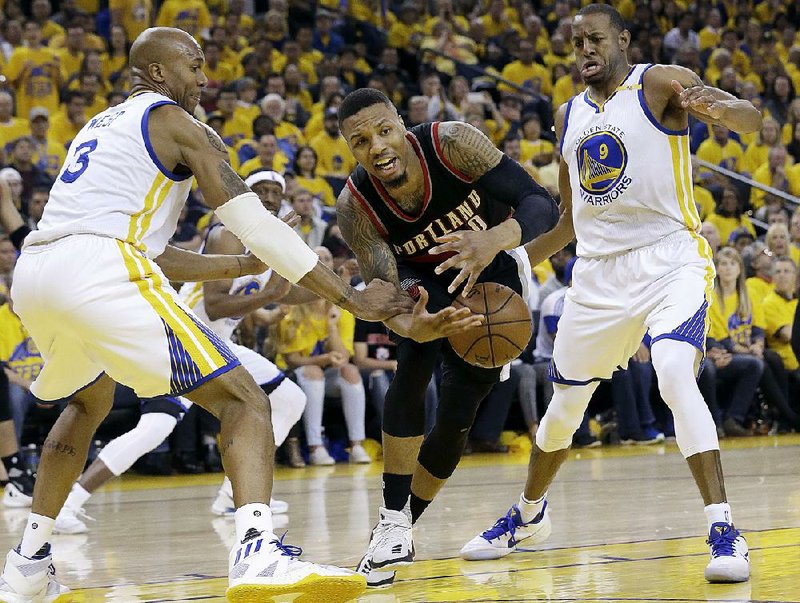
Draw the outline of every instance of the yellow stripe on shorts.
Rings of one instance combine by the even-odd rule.
[[[147,259],[137,255],[133,247],[121,241],[117,241],[131,282],[136,284],[141,295],[172,330],[201,372],[205,377],[229,363],[200,329],[170,295],[165,294],[163,290],[163,281],[157,272],[149,269]]]

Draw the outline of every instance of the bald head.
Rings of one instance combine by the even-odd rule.
[[[131,47],[129,60],[133,81],[132,93],[147,90],[157,92],[172,99],[191,114],[200,100],[200,91],[208,81],[203,72],[204,56],[200,46],[193,37],[183,30],[173,28],[158,27],[148,29],[138,36]]]
[[[156,63],[164,63],[182,54],[194,54],[200,51],[200,47],[193,37],[186,32],[177,28],[155,27],[146,30],[139,35],[131,46],[129,61],[131,67],[147,73],[149,65]]]

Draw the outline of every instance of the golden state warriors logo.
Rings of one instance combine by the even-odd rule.
[[[581,197],[587,202],[593,205],[604,205],[613,201],[625,190],[630,183],[630,178],[625,176],[625,171],[628,161],[628,157],[624,144],[617,134],[604,130],[589,135],[580,142],[577,149],[577,159],[579,179],[581,188]]]

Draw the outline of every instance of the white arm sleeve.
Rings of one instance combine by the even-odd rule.
[[[253,254],[286,279],[295,284],[315,267],[320,258],[289,226],[266,210],[255,193],[247,192],[233,198],[215,210],[216,214],[225,225]]]

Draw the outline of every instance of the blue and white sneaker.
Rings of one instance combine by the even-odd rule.
[[[498,519],[492,528],[475,537],[463,546],[460,552],[462,558],[469,561],[475,561],[499,559],[513,552],[519,543],[526,540],[530,540],[529,544],[537,544],[546,540],[551,535],[552,527],[549,515],[547,501],[545,501],[542,511],[530,523],[523,523],[520,511],[516,504],[511,507],[507,514]]]
[[[705,570],[705,577],[709,582],[718,583],[744,582],[749,580],[750,570],[748,546],[744,538],[733,525],[723,522],[718,522],[711,525],[709,537],[706,542],[710,547],[711,558]]]
[[[51,603],[61,600],[62,596],[70,592],[68,588],[57,582],[49,544],[46,544],[33,558],[23,557],[17,550],[12,550],[8,553],[5,565],[0,581],[0,600],[7,603],[28,603],[32,602]]]

